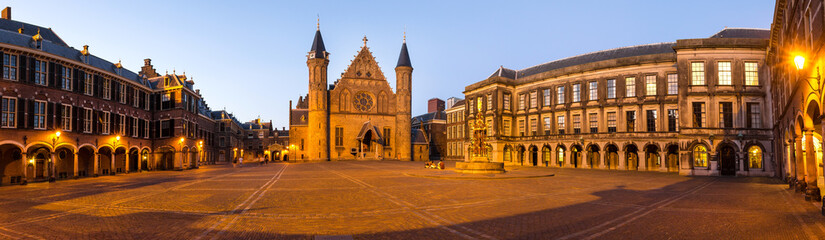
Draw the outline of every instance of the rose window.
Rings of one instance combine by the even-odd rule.
[[[363,112],[366,112],[370,110],[373,106],[373,99],[371,95],[365,92],[361,92],[361,93],[356,94],[354,98],[354,103],[355,108]]]

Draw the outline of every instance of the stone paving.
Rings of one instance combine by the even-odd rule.
[[[290,164],[283,163],[235,168],[228,166],[206,166],[196,170],[137,173],[15,186],[0,186],[0,239],[821,239],[825,238],[825,217],[820,215],[816,204],[804,201],[800,193],[795,193],[779,180],[766,178],[688,177],[665,173],[523,167],[509,169],[529,175],[556,174],[551,177],[514,179],[439,179],[410,176],[441,170],[424,169],[421,162],[345,162]]]

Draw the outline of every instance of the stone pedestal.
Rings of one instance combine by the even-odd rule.
[[[504,163],[500,162],[491,162],[485,157],[474,157],[468,162],[457,162],[455,172],[462,173],[482,174],[501,173],[505,173],[504,167]]]

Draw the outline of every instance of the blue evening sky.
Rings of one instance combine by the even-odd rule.
[[[51,28],[69,45],[78,49],[89,44],[91,53],[113,62],[121,60],[125,68],[138,72],[145,58],[151,58],[158,73],[175,70],[193,78],[212,110],[227,109],[244,122],[260,116],[265,122],[271,119],[276,127],[288,126],[288,103],[307,93],[306,53],[310,47],[316,26],[316,15],[320,15],[322,36],[330,55],[329,83],[338,79],[362,44],[362,36],[367,35],[369,46],[393,89],[395,85],[394,70],[406,25],[408,46],[413,67],[413,115],[425,113],[427,99],[461,96],[465,86],[484,79],[501,65],[514,69],[520,69],[550,61],[595,51],[627,46],[707,37],[726,27],[770,28],[775,2],[770,0],[612,1],[252,1],[229,1],[207,0],[200,1],[166,0],[121,1],[101,0],[64,1],[51,0],[11,0],[4,3],[12,7],[13,19]]]

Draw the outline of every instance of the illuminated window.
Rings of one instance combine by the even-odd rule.
[[[656,77],[655,75],[651,75],[649,76],[645,76],[645,82],[646,96],[655,96],[657,93]]]
[[[667,77],[667,82],[668,94],[670,95],[674,95],[678,94],[678,75],[676,74],[668,74]]]
[[[754,168],[759,169],[757,168],[762,168],[762,151],[760,147],[756,146],[750,146],[748,150],[749,168]]]
[[[745,62],[745,85],[750,86],[757,86],[759,85],[758,74],[758,64],[755,62]]]
[[[561,166],[563,164],[564,160],[564,149],[562,148],[558,148],[557,151],[558,165]]]
[[[693,150],[694,163],[694,167],[707,167],[708,163],[708,155],[707,150],[704,146],[700,145],[697,145]]]
[[[565,102],[564,86],[558,86],[557,89],[557,104],[564,104]]]
[[[722,62],[718,62],[718,84],[721,85],[732,85],[731,76],[731,62],[727,61],[720,61]]]
[[[35,60],[34,63],[34,83],[40,85],[46,86],[48,84],[47,75],[47,66],[45,61]]]
[[[705,74],[704,63],[702,62],[692,62],[691,65],[691,85],[705,85]]]
[[[608,132],[611,133],[612,133],[616,132],[616,112],[608,112],[607,115],[607,120]]]
[[[12,80],[16,80],[17,78],[17,73],[18,65],[17,56],[15,55],[7,54],[3,54],[3,78],[5,79]]]
[[[598,100],[598,83],[595,81],[593,81],[589,83],[589,100],[594,101],[594,100]]]
[[[543,106],[550,106],[551,104],[551,100],[552,96],[551,91],[550,89],[544,89],[543,92]]]
[[[705,103],[699,102],[694,102],[692,108],[693,106],[693,119],[694,127],[699,128],[706,127]]]
[[[573,97],[572,95],[573,100],[571,101],[576,102],[580,102],[581,93],[580,91],[581,85],[579,84],[573,84]]]
[[[635,82],[635,78],[633,77],[628,77],[630,78],[626,78],[626,96],[624,97],[635,97],[636,95]]]
[[[487,94],[486,105],[488,111],[493,110],[493,99],[492,94]]]
[[[615,83],[615,79],[611,79],[607,80],[607,98],[610,99],[616,98],[616,94],[615,87],[616,89]]]

